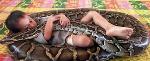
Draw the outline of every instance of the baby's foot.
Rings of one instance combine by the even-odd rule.
[[[133,33],[133,29],[131,28],[125,27],[116,26],[112,27],[110,29],[106,30],[106,35],[111,36],[117,36],[124,39],[128,39],[132,34]]]

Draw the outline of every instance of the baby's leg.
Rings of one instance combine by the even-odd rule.
[[[93,42],[88,36],[84,35],[73,35],[73,34],[67,38],[67,43],[70,45],[80,47],[88,47],[93,45]]]
[[[128,39],[132,34],[133,33],[133,29],[132,28],[124,27],[116,26],[110,23],[98,13],[95,11],[89,11],[88,14],[81,19],[81,22],[86,23],[90,22],[92,18],[93,20],[93,22],[98,25],[105,29],[106,31],[106,35],[111,36],[117,36],[124,39]]]

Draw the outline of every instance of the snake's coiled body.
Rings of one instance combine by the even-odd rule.
[[[35,61],[83,61],[87,60],[92,61],[108,60],[117,56],[130,56],[135,55],[141,52],[147,47],[149,43],[148,38],[148,34],[144,27],[138,20],[131,16],[123,13],[110,11],[97,10],[95,9],[84,8],[82,9],[74,9],[58,10],[48,11],[36,13],[31,14],[30,16],[37,21],[38,25],[36,29],[32,29],[22,33],[13,34],[4,39],[3,41],[6,41],[9,45],[8,44],[11,53],[14,55],[15,59],[16,60]],[[64,45],[54,45],[54,46],[46,44],[42,44],[35,42],[33,38],[35,37],[35,35],[39,33],[43,29],[45,22],[43,23],[39,23],[40,21],[45,20],[46,20],[47,16],[59,14],[60,13],[64,13],[71,21],[71,25],[70,25],[63,29],[58,23],[55,23],[54,27],[54,31],[66,31],[71,32],[75,34],[85,34],[92,38],[95,43],[95,45],[91,47],[85,48],[74,47],[70,46],[65,43]],[[116,37],[110,37],[106,35],[105,34],[105,30],[99,26],[91,22],[92,23],[84,24],[80,23],[81,18],[85,15],[86,15],[88,11],[96,11],[99,13],[106,19],[111,23],[118,26],[130,27],[134,29],[134,32],[130,39],[126,40],[123,40]]]

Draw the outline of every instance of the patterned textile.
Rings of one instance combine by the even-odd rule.
[[[0,39],[1,39],[6,36],[7,33],[9,32],[3,23],[11,11],[16,10],[20,10],[26,12],[30,14],[31,13],[44,11],[53,10],[63,9],[74,8],[95,8],[104,10],[108,10],[121,12],[126,13],[132,15],[141,21],[144,24],[149,26],[146,26],[147,30],[149,30],[150,32],[150,1],[148,0],[0,0],[0,32]],[[111,60],[112,61],[150,61],[150,46],[143,52],[144,53],[137,56],[131,57],[127,57],[119,58]],[[7,52],[7,49],[5,45],[0,45],[0,61],[8,61],[10,60],[9,55]]]

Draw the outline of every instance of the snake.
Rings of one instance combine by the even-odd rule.
[[[30,14],[30,17],[34,19],[37,23],[38,24],[36,28],[34,29],[27,29],[26,31],[18,33],[11,33],[6,37],[0,41],[1,44],[6,44],[9,50],[9,52],[12,57],[15,61],[105,61],[116,58],[116,57],[133,56],[141,53],[146,49],[149,44],[149,41],[148,32],[140,21],[134,17],[128,14],[114,11],[102,10],[90,8],[81,8],[77,9],[70,9],[54,10],[39,12]],[[54,27],[53,31],[65,31],[70,32],[77,35],[80,34],[85,34],[91,38],[94,42],[94,45],[86,48],[77,47],[71,46],[66,43],[65,43],[62,45],[56,45],[44,44],[36,42],[34,39],[38,33],[42,32],[44,25],[45,27],[46,21],[43,20],[46,20],[49,16],[58,14],[62,13],[67,16],[70,20],[70,25],[69,25],[64,28],[62,28],[60,24],[56,22],[54,23]],[[106,31],[101,27],[97,25],[92,22],[86,23],[81,23],[80,20],[90,11],[96,11],[112,24],[117,26],[128,27],[133,29],[133,33],[129,39],[121,39],[117,37],[113,37],[109,36],[106,35]],[[40,21],[45,21],[42,23],[40,23]]]

